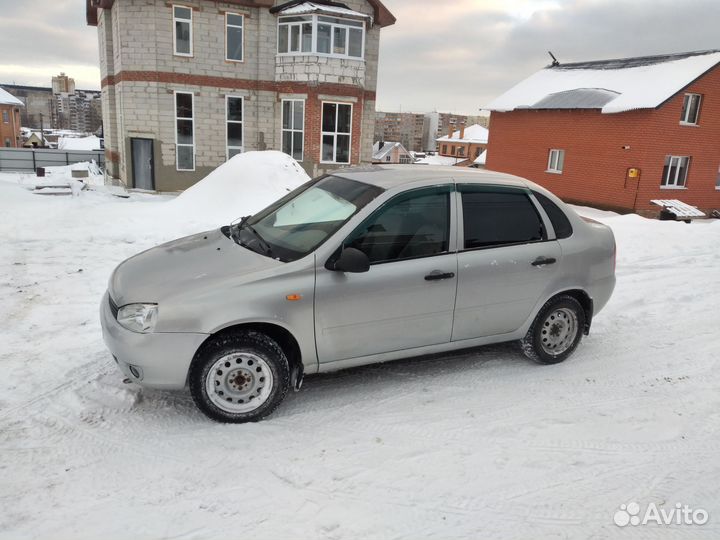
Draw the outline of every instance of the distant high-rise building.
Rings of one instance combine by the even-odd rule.
[[[460,126],[468,126],[477,124],[483,127],[488,127],[488,117],[484,116],[470,116],[435,112],[425,113],[425,124],[423,135],[423,150],[428,151],[437,151],[437,139],[444,136],[449,135],[460,129]]]
[[[74,79],[69,77],[64,73],[61,72],[60,75],[52,77],[52,90],[53,94],[65,93],[70,94],[75,93],[75,83]]]
[[[423,134],[425,119],[424,114],[408,113],[382,112],[376,112],[375,134],[374,141],[386,141],[399,142],[407,149],[411,151],[423,151]]]

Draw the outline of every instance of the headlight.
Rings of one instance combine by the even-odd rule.
[[[130,331],[141,333],[148,333],[153,331],[157,321],[158,307],[156,304],[130,304],[119,308],[117,316],[118,323]]]

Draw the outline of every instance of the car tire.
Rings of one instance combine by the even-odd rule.
[[[196,406],[208,417],[218,422],[231,423],[255,422],[271,414],[283,400],[290,386],[290,371],[287,357],[276,341],[264,334],[253,330],[243,330],[233,333],[212,337],[204,343],[193,359],[189,372],[189,388]]]
[[[568,295],[560,295],[551,299],[541,308],[525,336],[520,342],[522,350],[527,357],[540,364],[557,364],[568,358],[573,352],[581,340],[586,320],[584,309],[576,298]]]

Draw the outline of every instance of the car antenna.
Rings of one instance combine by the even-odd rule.
[[[548,53],[551,57],[553,61],[552,62],[551,67],[555,67],[560,66],[560,63],[550,50]]]

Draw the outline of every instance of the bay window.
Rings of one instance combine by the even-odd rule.
[[[322,135],[321,162],[328,163],[349,164],[351,151],[352,104],[328,102],[323,102],[322,107]]]
[[[305,15],[301,16],[290,16],[280,17],[278,21],[278,54],[325,54],[338,57],[363,59],[364,53],[365,25],[362,21],[319,15]]]

